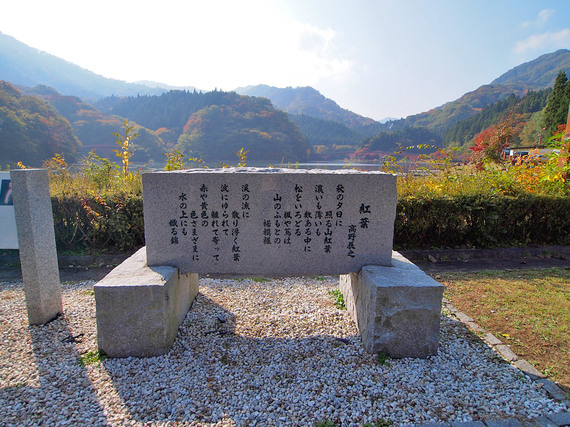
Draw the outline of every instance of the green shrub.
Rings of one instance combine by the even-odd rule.
[[[76,252],[82,252],[92,250],[100,252],[127,252],[132,251],[144,245],[144,230],[142,206],[142,196],[135,194],[116,194],[112,195],[92,196],[83,196],[73,195],[52,197],[56,242],[58,249]]]
[[[570,245],[570,222],[567,217],[570,210],[570,198],[563,196],[536,195],[528,193],[516,196],[500,195],[464,195],[431,197],[411,196],[401,197],[398,203],[395,225],[394,245],[397,250],[436,248],[489,248],[537,244],[550,245]],[[52,197],[56,242],[60,250],[79,252],[89,251],[104,252],[130,252],[144,245],[144,230],[141,194],[117,193],[98,196],[80,196],[76,194]]]
[[[503,246],[517,246],[535,244],[566,245],[570,244],[570,222],[567,215],[570,210],[570,198],[563,196],[553,196],[524,193],[516,196],[500,195],[464,195],[431,197],[411,196],[403,197],[398,201],[394,240],[396,249],[449,248],[469,247],[478,248],[489,248]]]

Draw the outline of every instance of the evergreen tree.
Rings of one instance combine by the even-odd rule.
[[[570,95],[568,95],[569,90],[566,88],[569,86],[567,77],[565,72],[561,70],[558,75],[555,82],[552,93],[549,97],[544,114],[544,120],[543,124],[546,129],[546,135],[551,135],[557,131],[558,125],[565,123],[567,118],[568,109],[568,105],[570,101]]]

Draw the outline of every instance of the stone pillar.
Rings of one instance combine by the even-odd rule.
[[[38,169],[11,170],[11,179],[19,245],[19,252],[29,321],[30,325],[44,324],[52,320],[63,312],[60,280],[59,275],[51,199],[50,195],[48,174],[46,170]]]

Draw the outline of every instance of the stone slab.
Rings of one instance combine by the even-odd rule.
[[[460,320],[465,323],[474,322],[474,319],[473,319],[464,313],[458,311],[453,314]]]
[[[507,345],[501,344],[503,345],[498,345],[494,347],[495,350],[500,353],[501,356],[509,362],[513,362],[517,360],[518,360],[518,356],[514,353],[508,345]]]
[[[198,274],[180,274],[176,268],[168,266],[156,267],[148,267],[146,263],[146,249],[142,248],[113,270],[94,286],[99,349],[110,357],[127,357],[132,356],[143,357],[160,355],[169,351],[176,337],[178,328],[184,319],[198,291]]]
[[[44,324],[55,318],[63,312],[60,280],[59,276],[51,200],[49,188],[49,180],[47,170],[37,169],[11,170],[11,177],[12,195],[16,218],[20,260],[29,322],[32,325]]]
[[[490,333],[485,333],[484,338],[487,343],[491,346],[495,346],[503,344],[501,340],[500,340],[494,335]]]
[[[357,274],[342,275],[340,279],[340,288],[343,294],[348,311],[355,320],[365,348],[370,353],[384,353],[393,358],[416,357],[424,358],[438,353],[441,307],[444,287],[396,252],[392,262],[394,267],[378,266],[366,266]]]
[[[479,421],[470,421],[466,422],[452,422],[451,425],[453,427],[485,427],[485,425],[483,422]]]
[[[503,419],[485,420],[485,423],[487,427],[523,427],[523,426],[520,421],[514,418],[506,418],[508,419]]]
[[[519,359],[515,361],[514,360],[513,365],[515,366],[525,374],[534,380],[546,377],[532,365],[527,361],[523,359]]]
[[[569,426],[570,424],[570,411],[565,411],[567,412],[563,412],[552,414],[548,414],[547,417],[552,421],[559,426]]]
[[[397,198],[395,176],[378,172],[243,168],[230,168],[148,173],[143,174],[143,198],[148,265],[169,265],[179,268],[181,272],[273,275],[291,275],[342,274],[359,271],[365,265],[390,265],[392,256],[393,232]]]
[[[567,400],[568,393],[563,390],[555,383],[548,379],[544,378],[541,378],[537,380],[536,379],[536,383],[541,384],[543,389],[547,391],[551,397],[557,400],[562,401]],[[570,420],[570,412],[566,416],[566,420]],[[570,425],[570,421],[567,421],[567,424]]]
[[[526,427],[559,427],[555,423],[548,419],[548,418],[544,416],[542,417],[533,418],[525,420],[524,419],[523,425]]]

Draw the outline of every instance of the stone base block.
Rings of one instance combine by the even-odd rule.
[[[141,357],[161,355],[169,351],[176,337],[178,329],[198,292],[198,274],[179,274],[178,269],[167,266],[146,266],[146,248],[142,248],[112,271],[94,286],[99,349],[111,357],[125,357],[132,356]]]
[[[366,266],[357,274],[342,275],[340,279],[340,289],[343,294],[347,308],[356,323],[366,351],[370,353],[384,353],[393,358],[415,357],[424,358],[438,353],[441,308],[444,287],[426,274],[420,269],[395,251],[392,259],[393,267],[375,266]]]

